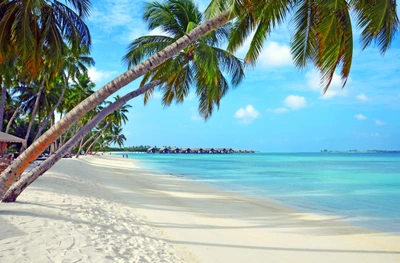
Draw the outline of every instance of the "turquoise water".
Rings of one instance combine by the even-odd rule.
[[[284,204],[308,211],[329,214],[339,215],[353,224],[369,227],[383,231],[400,232],[400,154],[384,153],[353,154],[341,153],[269,153],[216,155],[182,154],[134,154],[129,154],[129,158],[140,160],[142,166],[158,173],[169,174],[188,178],[226,190],[234,191],[247,195],[272,198],[278,200]]]

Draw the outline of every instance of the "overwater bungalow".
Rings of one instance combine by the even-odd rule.
[[[156,148],[152,147],[148,149],[147,148],[147,153],[156,153]]]
[[[180,153],[180,149],[178,148],[171,148],[169,152],[170,153]]]
[[[180,151],[180,153],[187,153],[185,154],[191,153],[191,148],[182,148]]]
[[[227,149],[227,153],[234,153],[234,150],[231,148],[227,148],[226,151]]]
[[[225,148],[216,148],[215,151],[217,153],[227,153],[227,149]]]
[[[171,151],[167,148],[164,147],[160,149],[159,152],[159,153],[164,154],[168,153]]]
[[[243,151],[239,150],[234,150],[234,153],[241,153]]]
[[[214,148],[204,148],[203,151],[203,153],[214,153],[215,152]]]
[[[191,148],[191,153],[199,153],[199,154],[203,153],[203,148]]]

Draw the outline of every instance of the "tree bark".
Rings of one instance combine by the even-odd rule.
[[[95,139],[90,145],[86,151],[85,155],[86,154],[88,154],[93,146],[99,139],[102,135],[106,129],[111,123],[112,122],[107,122],[106,126],[105,124],[104,127],[96,134],[99,134]]]
[[[78,148],[78,150],[76,154],[77,159],[80,153],[79,151],[82,147],[83,142],[84,138],[82,138],[80,144]]]
[[[54,114],[54,113],[62,101],[67,86],[64,86],[64,87],[57,103],[54,107],[50,113],[43,122],[41,126],[39,128],[36,136],[34,140],[34,141],[41,135],[42,131],[46,126],[49,121]]]
[[[100,132],[99,136],[97,136],[97,137],[90,145],[86,151],[85,155],[86,153],[87,155],[89,151],[90,153],[91,149],[100,138],[103,134],[106,129],[111,123],[112,122],[108,122],[102,129]]]
[[[22,176],[20,180],[12,185],[5,194],[2,199],[3,202],[15,202],[17,198],[22,192],[27,187],[45,172],[48,170],[59,160],[85,136],[89,132],[96,126],[106,117],[126,103],[128,101],[134,98],[152,88],[160,83],[159,81],[154,81],[134,91],[127,94],[104,109],[93,118],[76,134],[66,143],[58,150],[54,154],[49,156],[43,163],[35,167],[30,171]]]
[[[18,106],[14,112],[7,125],[5,133],[8,133],[12,123],[16,117],[20,109],[20,106]]]
[[[98,132],[92,135],[89,139],[85,141],[86,142],[82,144],[84,145],[80,144],[82,145],[80,146],[76,155],[76,158],[79,158],[81,150],[94,138],[102,131],[100,129]],[[82,140],[84,139],[83,137]]]
[[[35,102],[34,107],[32,110],[31,117],[27,130],[25,138],[25,143],[27,146],[27,144],[29,137],[30,133],[33,123],[36,113],[39,103],[42,91],[43,91],[45,80],[44,76],[43,79],[41,83],[40,88],[37,95]]]
[[[2,92],[1,96],[0,109],[0,132],[4,131],[3,130],[4,111],[5,107],[5,102],[7,91],[6,87],[1,83],[1,77],[0,80],[1,94]]]
[[[214,18],[209,20],[195,28],[186,35],[180,38],[175,42],[161,51],[157,53],[138,65],[122,74],[110,82],[80,103],[40,137],[27,149],[8,167],[0,174],[0,196],[3,196],[4,194],[18,177],[43,151],[69,127],[78,120],[85,114],[112,94],[141,76],[169,59],[180,51],[199,39],[201,37],[213,30],[218,28],[227,23],[232,17],[230,11],[225,11]]]

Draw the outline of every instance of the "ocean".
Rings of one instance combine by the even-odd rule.
[[[291,206],[301,210],[316,213],[340,216],[345,220],[353,224],[388,232],[400,232],[400,154],[394,153],[270,153],[236,154],[148,154],[129,153],[129,158],[140,160],[140,166],[156,173],[182,177],[222,189],[247,195],[274,199],[285,205]]]

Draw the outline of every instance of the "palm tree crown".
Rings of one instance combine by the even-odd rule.
[[[7,61],[11,55],[17,55],[27,75],[37,75],[43,67],[45,62],[51,61],[56,71],[62,66],[64,56],[68,51],[67,45],[76,51],[81,46],[90,47],[91,41],[89,30],[83,20],[89,14],[90,0],[66,0],[62,1],[50,0],[32,1],[10,0],[0,0],[0,60]]]
[[[219,47],[228,38],[229,26],[227,25],[209,33],[187,47],[175,56],[145,75],[141,85],[153,80],[162,80],[163,104],[168,106],[174,101],[178,103],[183,102],[185,97],[189,94],[190,87],[195,85],[197,95],[199,99],[199,112],[206,120],[210,117],[215,106],[219,107],[221,98],[229,91],[229,82],[226,78],[226,74],[230,76],[230,84],[234,87],[238,85],[244,77],[243,64],[239,59]],[[143,60],[168,46],[203,22],[203,17],[192,0],[167,0],[163,2],[152,2],[147,4],[145,8],[144,19],[148,24],[150,30],[159,28],[168,35],[146,36],[134,40],[129,47],[124,60],[130,67],[139,63]],[[153,90],[145,95],[145,103],[153,91]]]
[[[323,1],[313,0],[281,0],[277,1],[265,0],[212,0],[206,12],[209,18],[227,10],[231,11],[233,17],[236,17],[228,47],[228,51],[236,51],[250,35],[255,34],[252,38],[250,47],[245,58],[246,64],[255,64],[265,42],[271,31],[292,15],[293,28],[292,32],[291,49],[295,65],[300,68],[304,68],[310,61],[320,71],[322,76],[321,81],[327,91],[335,72],[339,67],[344,87],[349,76],[352,61],[353,49],[353,38],[351,13],[355,14],[356,23],[361,29],[361,42],[364,49],[375,41],[383,54],[387,51],[398,29],[399,21],[396,11],[396,1],[392,0],[327,0]]]

